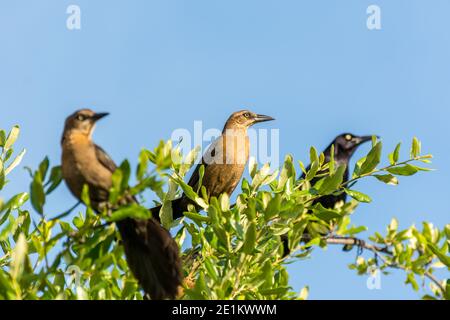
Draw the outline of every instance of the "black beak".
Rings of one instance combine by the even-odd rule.
[[[366,136],[362,136],[357,138],[357,144],[359,145],[372,140],[372,135],[368,135]],[[375,136],[379,139],[381,137],[377,136]]]
[[[257,114],[255,118],[254,119],[255,123],[270,121],[275,120],[274,118],[266,115]]]
[[[97,113],[93,115],[92,118],[94,121],[95,122],[109,115],[109,113]]]

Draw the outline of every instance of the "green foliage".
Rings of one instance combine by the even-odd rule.
[[[450,281],[435,278],[435,269],[441,267],[450,270],[449,252],[450,224],[440,230],[426,221],[420,230],[413,226],[405,230],[398,230],[398,222],[393,219],[384,236],[377,233],[370,238],[371,244],[354,241],[354,236],[367,230],[366,226],[351,225],[351,217],[359,202],[371,202],[370,197],[355,189],[355,183],[360,179],[371,177],[390,185],[398,185],[398,176],[412,175],[428,169],[417,166],[417,162],[429,163],[430,155],[420,155],[420,142],[414,137],[408,160],[400,161],[400,143],[388,157],[389,165],[381,167],[382,144],[374,139],[373,147],[367,156],[358,161],[350,181],[343,182],[344,167],[336,164],[333,159],[328,164],[324,164],[324,156],[311,147],[309,171],[300,161],[298,170],[306,173],[305,179],[299,179],[292,155],[287,155],[281,169],[272,171],[268,164],[259,167],[253,158],[249,163],[250,181],[244,178],[234,204],[230,202],[229,195],[208,199],[204,188],[195,190],[184,182],[187,173],[197,157],[199,150],[194,150],[183,158],[178,148],[170,142],[161,142],[153,151],[142,150],[138,158],[139,162],[134,173],[126,160],[114,174],[108,207],[99,215],[90,208],[88,187],[84,188],[82,199],[87,208],[77,212],[77,205],[61,213],[49,213],[45,206],[52,202],[52,193],[61,183],[61,170],[59,166],[51,167],[49,159],[45,158],[31,174],[30,193],[21,193],[0,204],[0,299],[143,299],[142,292],[128,269],[118,233],[114,223],[126,217],[146,219],[152,214],[142,205],[122,205],[122,198],[133,196],[143,201],[149,190],[156,194],[161,204],[160,218],[166,228],[175,228],[177,241],[181,247],[185,273],[185,285],[179,299],[306,299],[310,290],[307,286],[299,292],[293,292],[286,267],[288,263],[307,258],[319,248],[335,244],[344,244],[346,252],[355,246],[374,252],[375,258],[366,259],[362,255],[349,267],[366,276],[374,267],[386,272],[390,267],[405,270],[406,281],[415,291],[420,288],[418,279],[429,279],[430,288],[423,299],[450,299]],[[13,146],[19,134],[17,126],[8,135],[0,130],[0,191],[6,184],[8,174],[19,165],[25,151],[13,158]],[[173,222],[170,201],[178,197],[183,192],[202,209],[198,212],[192,205],[183,218]],[[346,203],[338,203],[335,208],[327,209],[314,201],[325,195],[344,193],[354,199]],[[280,236],[288,236],[291,253],[288,257],[284,257]],[[203,177],[205,167],[200,167],[200,182]],[[312,186],[311,181],[317,177],[321,178]]]

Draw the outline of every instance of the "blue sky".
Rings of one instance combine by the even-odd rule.
[[[22,135],[17,147],[26,147],[28,152],[22,164],[34,167],[47,154],[54,165],[59,163],[61,134],[64,118],[78,108],[87,107],[111,112],[111,116],[100,124],[94,137],[118,163],[126,157],[134,162],[141,147],[153,148],[160,139],[168,139],[175,128],[192,128],[194,120],[203,120],[205,127],[220,128],[230,113],[244,107],[275,117],[277,121],[261,127],[280,129],[281,156],[291,152],[296,159],[307,161],[309,146],[324,148],[337,134],[348,131],[357,134],[379,134],[383,139],[386,154],[401,140],[407,146],[414,135],[422,139],[424,152],[433,154],[436,171],[402,179],[399,187],[392,187],[370,180],[359,183],[358,189],[373,196],[373,204],[360,206],[353,217],[354,223],[368,225],[370,229],[365,236],[384,229],[392,217],[398,217],[402,228],[427,220],[441,226],[449,222],[449,213],[438,199],[448,199],[450,176],[448,138],[448,125],[450,98],[450,22],[448,18],[450,2],[443,0],[429,2],[417,0],[346,0],[315,1],[281,0],[162,1],[50,0],[30,1],[1,1],[0,8],[0,107],[0,127],[6,129],[15,124],[21,124]],[[309,284],[311,299],[414,299],[422,296],[403,284],[405,274],[398,272],[381,279],[382,290],[367,290],[365,277],[359,277],[346,266],[355,260],[355,253],[342,253],[337,247],[323,251],[317,250],[310,261],[290,265],[291,285],[298,290]],[[64,185],[49,200],[47,212],[58,214],[75,202]],[[382,30],[370,31],[366,28],[366,9],[371,3],[381,6]],[[81,30],[69,31],[66,27],[66,9],[72,3],[81,7]],[[10,177],[9,194],[27,189],[29,181],[25,170],[17,170]],[[366,145],[354,158],[369,150]]]

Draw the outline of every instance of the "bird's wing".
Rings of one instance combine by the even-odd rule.
[[[117,169],[117,167],[113,160],[111,158],[100,146],[96,145],[95,144],[95,148],[96,156],[99,162],[110,171],[113,172]]]
[[[203,156],[202,158],[202,162],[198,164],[193,173],[188,183],[188,185],[194,188],[197,187],[197,183],[199,182],[199,170],[202,164],[205,168],[205,173],[208,167],[208,163],[209,162],[205,161],[205,155],[209,155],[213,158],[215,156],[216,148],[221,142],[221,137],[220,137],[214,141],[210,146]]]

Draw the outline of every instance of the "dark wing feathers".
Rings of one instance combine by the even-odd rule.
[[[117,169],[117,167],[113,160],[111,158],[100,146],[96,145],[95,144],[95,148],[96,156],[99,162],[110,171],[113,172]]]

